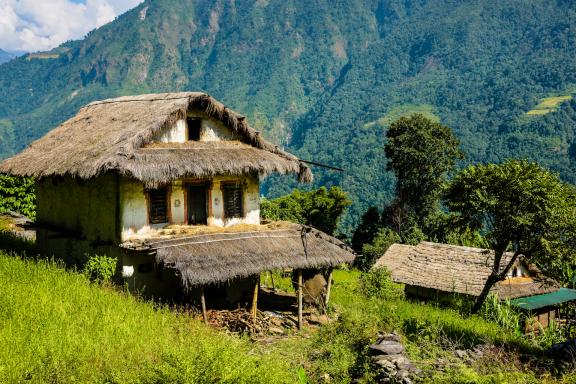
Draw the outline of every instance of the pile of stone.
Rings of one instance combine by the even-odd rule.
[[[412,384],[410,377],[420,372],[405,355],[405,348],[397,334],[393,333],[379,336],[376,342],[369,347],[373,362],[376,366],[378,370],[378,378],[380,383],[393,383]]]

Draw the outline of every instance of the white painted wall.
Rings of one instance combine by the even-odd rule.
[[[190,117],[200,118],[202,120],[200,136],[200,141],[205,141],[209,142],[213,141],[234,140],[240,140],[240,136],[238,135],[220,121],[211,117],[200,111],[193,111],[187,114]],[[176,122],[174,126],[160,133],[156,140],[157,142],[168,143],[182,143],[186,142],[188,138],[187,129],[187,123],[185,119],[181,119]]]
[[[187,141],[187,125],[185,119],[180,119],[175,123],[174,127],[173,127],[162,132],[159,136],[157,140],[158,142],[167,143],[182,143]]]
[[[260,200],[258,175],[246,175],[244,176],[217,176],[207,182],[211,184],[210,193],[208,225],[223,227],[242,223],[249,224],[260,224]],[[171,223],[148,225],[148,209],[145,191],[143,184],[135,180],[123,177],[121,178],[120,193],[121,226],[122,230],[121,237],[123,241],[132,237],[136,237],[152,235],[157,230],[168,224],[183,225],[187,222],[185,189],[186,182],[190,182],[194,179],[183,179],[173,182],[169,189],[170,213]],[[225,219],[223,209],[223,196],[221,188],[224,182],[240,182],[244,185],[243,196],[244,218]]]

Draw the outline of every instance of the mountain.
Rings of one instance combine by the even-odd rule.
[[[67,43],[51,51],[26,55],[3,65],[0,74],[0,156],[7,157],[75,113],[79,107],[95,99],[135,93],[187,90],[203,90],[242,113],[269,139],[287,147],[302,158],[345,168],[344,174],[316,167],[316,184],[338,184],[352,193],[354,203],[342,229],[348,232],[362,212],[370,205],[380,205],[392,196],[394,177],[385,171],[384,144],[386,127],[398,116],[419,111],[451,127],[461,140],[468,162],[499,161],[512,156],[533,159],[554,170],[567,181],[576,182],[576,70],[576,9],[572,0],[499,1],[381,0],[318,0],[310,3],[299,0],[149,0],[110,23],[88,34],[84,40]],[[295,186],[292,182],[277,183],[274,176],[263,187],[271,195],[283,193]]]
[[[0,49],[0,64],[4,63],[9,61],[15,57],[15,55],[7,51]]]

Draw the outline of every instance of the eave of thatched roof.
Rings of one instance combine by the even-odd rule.
[[[429,288],[451,293],[458,293],[476,296],[480,294],[491,271],[494,255],[492,251],[476,248],[426,242],[422,242],[416,246],[393,244],[376,263],[374,268],[385,266],[391,273],[394,281],[414,286]],[[553,281],[544,277],[534,266],[526,265],[531,275],[531,279],[521,279],[511,278],[497,283],[493,289],[502,298],[516,298],[555,291],[559,288]],[[503,256],[503,264],[511,260],[512,254],[508,253]],[[516,263],[524,263],[521,259]]]
[[[40,177],[66,175],[87,179],[111,171],[137,178],[150,186],[170,181],[183,176],[211,176],[219,174],[240,174],[246,171],[267,174],[273,172],[298,174],[299,180],[305,182],[313,180],[311,170],[293,155],[264,140],[258,132],[249,126],[245,118],[204,93],[184,92],[130,96],[94,102],[80,109],[78,114],[33,143],[21,153],[0,163],[0,172],[24,176]],[[231,156],[236,156],[239,162],[229,161],[225,165],[223,159],[226,155],[226,150],[222,149],[212,157],[199,149],[182,147],[153,153],[143,148],[152,143],[160,132],[174,125],[176,121],[186,117],[187,111],[196,110],[221,121],[241,138],[244,148],[229,149]],[[200,166],[191,165],[191,160],[204,163]],[[247,147],[254,148],[250,152]],[[198,160],[193,156],[201,156]]]
[[[127,242],[122,245],[125,249],[156,254],[156,261],[163,263],[165,267],[176,269],[185,287],[226,282],[233,279],[257,275],[265,271],[287,268],[324,268],[352,262],[355,256],[352,250],[342,242],[324,233],[309,227],[294,224],[286,228],[276,230],[249,232],[215,233],[190,236],[179,236],[168,239],[148,239],[138,242]]]

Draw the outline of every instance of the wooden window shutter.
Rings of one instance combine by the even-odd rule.
[[[168,211],[167,206],[167,188],[164,187],[148,191],[149,201],[149,220],[151,224],[157,224],[164,223],[168,222],[167,211]]]
[[[234,184],[224,184],[223,187],[224,213],[225,218],[243,218],[243,191],[242,186],[239,182]]]

